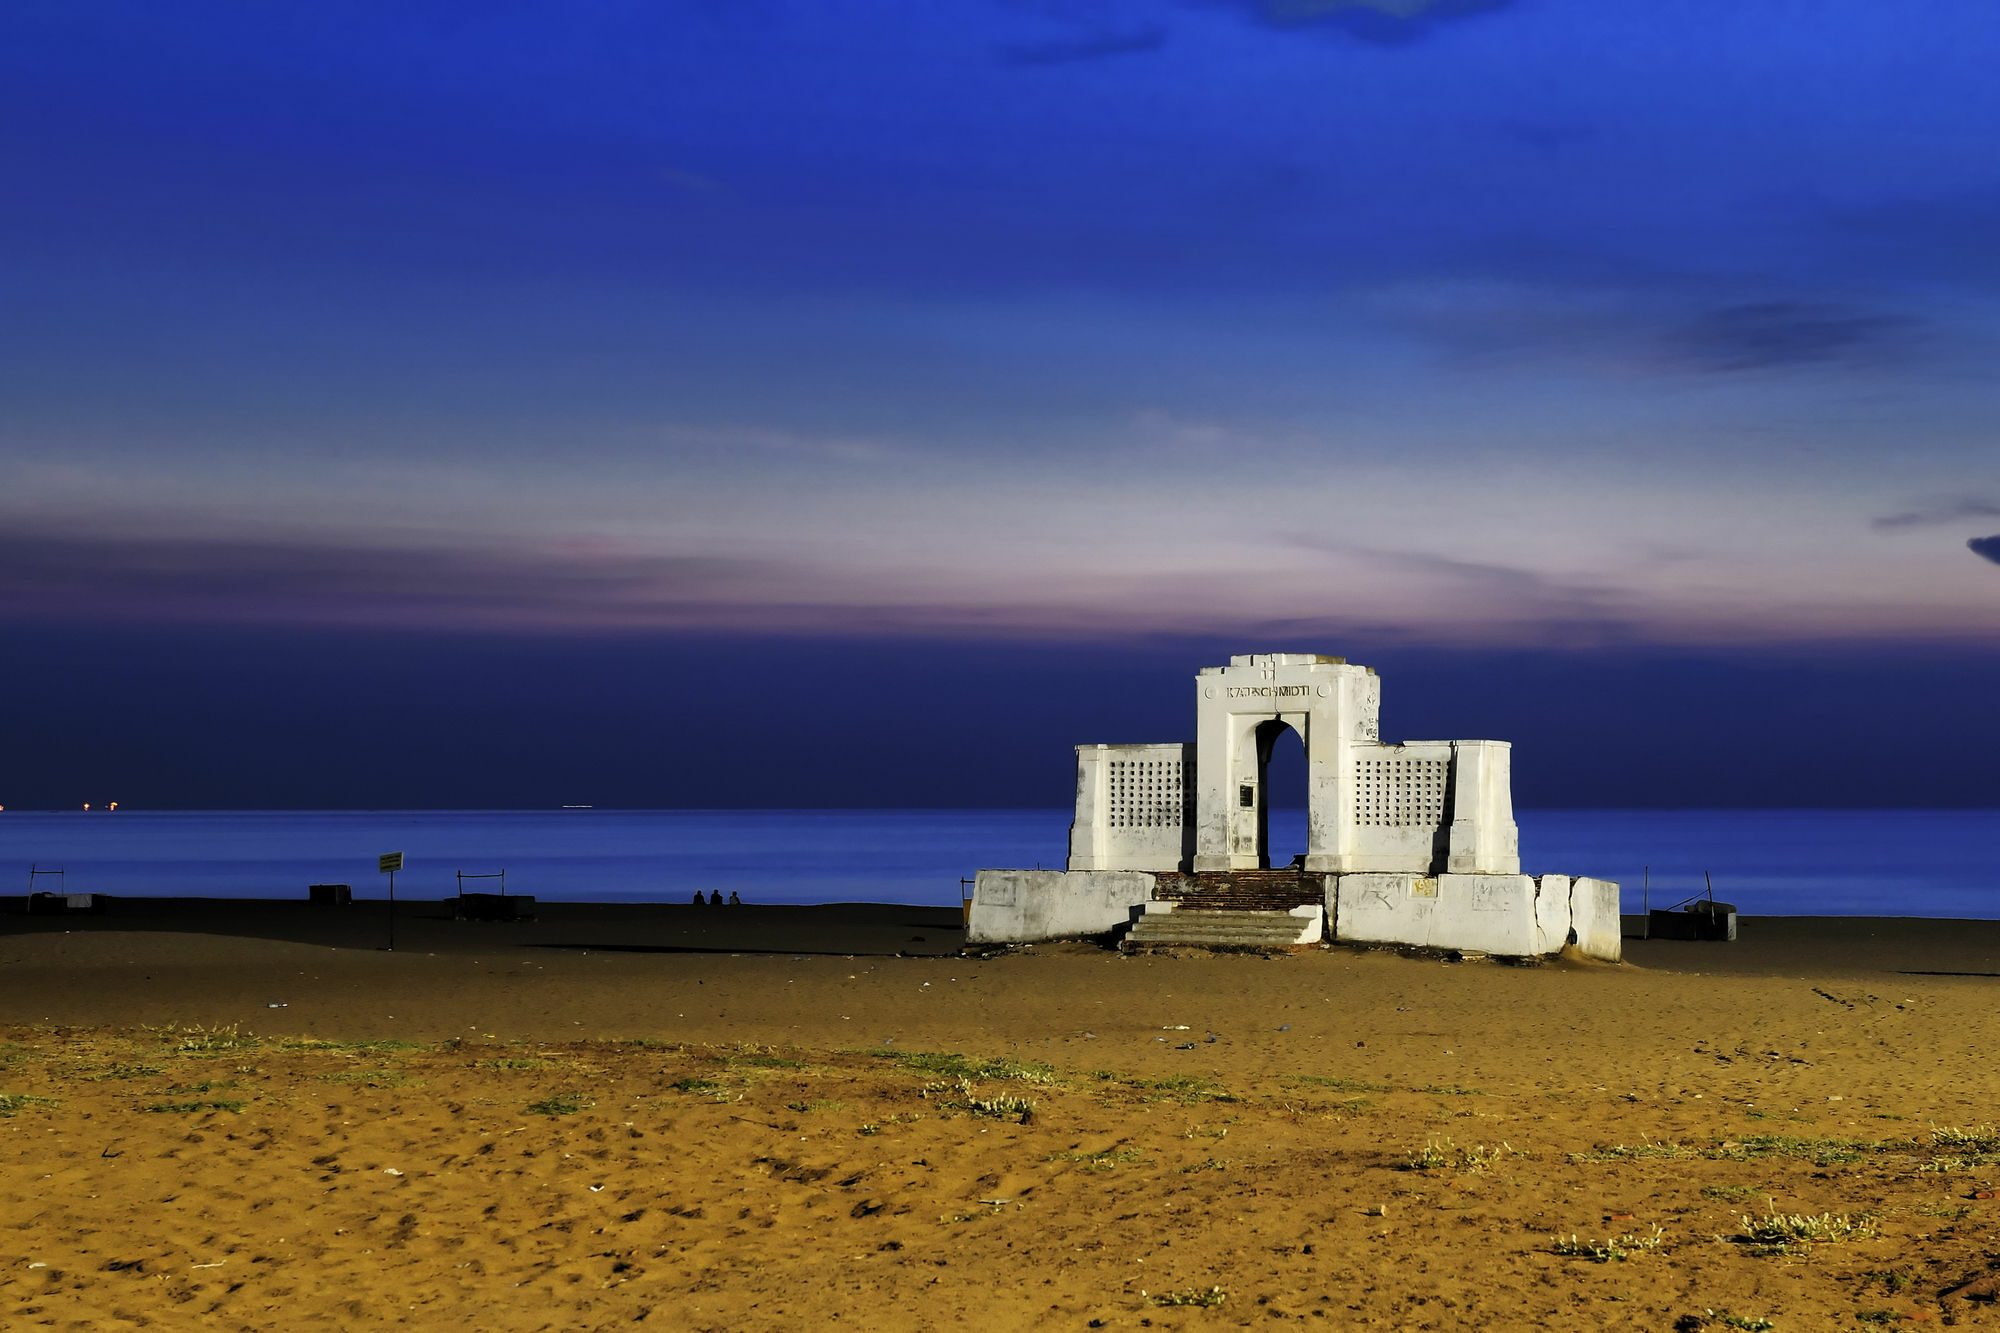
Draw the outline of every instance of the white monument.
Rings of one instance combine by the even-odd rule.
[[[1552,953],[1571,943],[1596,957],[1620,956],[1617,886],[1609,881],[1521,875],[1510,789],[1510,744],[1484,740],[1382,742],[1379,737],[1380,680],[1372,669],[1314,653],[1235,655],[1228,666],[1203,668],[1195,679],[1195,743],[1078,746],[1075,816],[1066,871],[980,871],[968,932],[974,942],[1013,942],[1129,930],[1131,942],[1296,945],[1331,938],[1518,955]],[[1298,734],[1306,757],[1307,850],[1294,866],[1270,866],[1267,768],[1274,744],[1286,728]]]

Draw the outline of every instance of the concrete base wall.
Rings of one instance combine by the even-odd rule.
[[[1577,943],[1589,955],[1615,961],[1621,956],[1615,882],[1560,876],[1443,874],[1433,877],[1404,874],[1348,874],[1328,877],[1327,903],[1335,940],[1477,951],[1505,956],[1530,957],[1559,953],[1582,917]]]
[[[1619,887],[1618,883],[1587,877],[1580,877],[1573,881],[1571,897],[1572,909],[1572,928],[1578,948],[1588,956],[1611,961],[1622,958],[1622,920],[1620,914]]]
[[[1022,943],[1102,934],[1131,922],[1137,909],[1151,900],[1156,878],[1148,873],[1121,871],[1073,871],[979,870],[976,878],[967,930],[968,943]]]

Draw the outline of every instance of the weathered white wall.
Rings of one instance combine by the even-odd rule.
[[[1411,742],[1402,744],[1356,743],[1350,747],[1350,794],[1347,807],[1351,828],[1344,865],[1349,872],[1402,872],[1427,876],[1443,869],[1448,844],[1453,758],[1451,742]]]
[[[1569,930],[1566,880],[1559,892],[1560,909],[1539,903],[1535,879],[1522,875],[1442,875],[1431,877],[1404,874],[1368,873],[1335,876],[1330,901],[1335,938],[1343,941],[1404,944],[1441,949],[1471,950],[1508,956],[1535,956],[1560,950]],[[1561,930],[1550,938],[1550,930],[1559,924]]]
[[[1579,948],[1591,956],[1616,961],[1621,957],[1618,886],[1608,881],[1559,875],[1442,875],[1431,877],[1392,873],[1366,873],[1327,877],[1327,902],[1334,938],[1341,941],[1400,944],[1524,957],[1557,954],[1575,931]]]
[[[1588,877],[1578,877],[1572,883],[1572,929],[1576,936],[1577,947],[1588,956],[1611,961],[1622,960],[1622,924],[1620,915],[1619,886],[1616,882]]]
[[[1130,921],[1136,909],[1151,899],[1156,879],[1149,873],[1111,871],[981,870],[977,872],[967,930],[968,943],[1018,943],[1102,934]]]
[[[1190,745],[1176,744],[1081,745],[1077,747],[1077,798],[1067,868],[1074,871],[1095,870],[1173,871],[1183,867],[1191,851],[1192,829],[1188,821],[1192,758]]]

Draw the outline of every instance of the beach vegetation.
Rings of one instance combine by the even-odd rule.
[[[1227,1171],[1231,1164],[1230,1159],[1222,1159],[1210,1157],[1198,1163],[1187,1164],[1177,1169],[1183,1174],[1190,1174],[1208,1171]]]
[[[1563,1257],[1581,1258],[1595,1263],[1624,1262],[1635,1253],[1657,1250],[1665,1240],[1665,1234],[1662,1227],[1655,1225],[1650,1232],[1639,1234],[1629,1233],[1607,1238],[1600,1242],[1583,1242],[1578,1235],[1550,1237],[1552,1252]]]
[[[54,1099],[23,1094],[0,1093],[0,1116],[12,1116],[20,1110],[35,1106],[52,1107],[60,1106],[60,1102]]]
[[[1860,1160],[1864,1154],[1879,1150],[1886,1145],[1874,1141],[1779,1135],[1749,1135],[1739,1141],[1725,1141],[1707,1155],[1714,1159],[1744,1161],[1767,1156],[1780,1156],[1810,1161],[1815,1165],[1823,1167],[1851,1164]]]
[[[725,1085],[713,1080],[692,1076],[687,1076],[672,1082],[669,1086],[678,1091],[692,1094],[714,1096],[719,1100],[728,1100],[728,1092]]]
[[[1929,1138],[1932,1147],[1962,1154],[1991,1153],[2000,1152],[2000,1129],[1988,1124],[1966,1128],[1933,1124],[1930,1129]]]
[[[1145,1101],[1172,1101],[1182,1104],[1193,1104],[1211,1101],[1233,1103],[1240,1099],[1212,1080],[1195,1075],[1179,1075],[1156,1080],[1132,1079],[1128,1085],[1146,1093]]]
[[[140,1063],[118,1063],[84,1076],[91,1081],[124,1080],[155,1076],[165,1073],[164,1067]]]
[[[1390,1085],[1343,1077],[1302,1074],[1291,1075],[1294,1081],[1313,1085],[1334,1091],[1356,1093],[1384,1093],[1392,1090]]]
[[[278,1049],[285,1051],[306,1051],[348,1053],[383,1052],[409,1052],[429,1049],[425,1043],[395,1039],[378,1039],[343,1041],[308,1038],[290,1038],[278,1042]]]
[[[1735,1240],[1765,1253],[1789,1253],[1798,1244],[1822,1244],[1837,1243],[1874,1234],[1865,1219],[1833,1214],[1783,1214],[1774,1212],[1762,1218],[1740,1215],[1740,1231]]]
[[[1422,1148],[1410,1154],[1403,1164],[1403,1170],[1430,1171],[1480,1172],[1497,1162],[1511,1156],[1527,1156],[1525,1152],[1503,1142],[1497,1145],[1475,1143],[1461,1148],[1449,1137],[1428,1140]]]
[[[1704,1198],[1736,1202],[1742,1202],[1760,1196],[1768,1197],[1769,1191],[1763,1187],[1743,1185],[1713,1185],[1703,1187],[1701,1194]]]
[[[857,1127],[857,1134],[870,1137],[879,1135],[881,1131],[880,1124],[873,1122],[866,1122]]]
[[[1176,1292],[1156,1293],[1140,1292],[1150,1305],[1166,1307],[1189,1307],[1216,1308],[1226,1304],[1227,1298],[1225,1290],[1219,1286],[1212,1286],[1206,1289],[1189,1287]]]
[[[1679,1327],[1698,1329],[1712,1323],[1731,1329],[1742,1330],[1746,1333],[1768,1333],[1776,1327],[1773,1321],[1764,1317],[1742,1316],[1723,1311],[1710,1309],[1704,1311],[1704,1315],[1691,1323],[1684,1319]]]
[[[1029,1082],[1039,1084],[1053,1084],[1056,1080],[1056,1071],[1050,1065],[1000,1058],[984,1059],[946,1052],[896,1051],[873,1051],[874,1057],[892,1060],[908,1069],[951,1079]]]
[[[383,1068],[379,1069],[346,1070],[324,1073],[318,1076],[322,1081],[357,1086],[389,1089],[420,1085],[419,1081],[404,1071]]]
[[[183,1096],[204,1094],[217,1090],[233,1089],[239,1086],[238,1080],[205,1080],[195,1083],[170,1086],[163,1091],[169,1096],[179,1095]]]
[[[144,1108],[147,1112],[179,1114],[194,1114],[217,1111],[240,1114],[248,1103],[240,1099],[191,1099],[178,1101],[168,1101],[151,1104]]]
[[[1695,1150],[1673,1141],[1658,1142],[1643,1140],[1633,1145],[1610,1145],[1586,1152],[1568,1154],[1568,1161],[1573,1164],[1666,1158],[1671,1159],[1695,1156]]]
[[[972,1115],[1001,1120],[1017,1117],[1020,1124],[1029,1124],[1037,1108],[1036,1100],[1006,1095],[1000,1095],[988,1098],[974,1098],[967,1101],[965,1107]]]
[[[837,1100],[825,1099],[814,1099],[787,1103],[785,1108],[799,1114],[825,1114],[844,1110],[844,1103]]]
[[[1904,1270],[1875,1270],[1863,1274],[1862,1279],[1864,1287],[1872,1283],[1880,1282],[1890,1294],[1897,1294],[1915,1283],[1916,1279],[1914,1275]]]
[[[545,1058],[539,1057],[504,1056],[475,1062],[473,1068],[507,1071],[520,1071],[545,1069],[550,1067],[555,1063]]]
[[[1044,1161],[1063,1161],[1076,1163],[1086,1171],[1108,1172],[1120,1166],[1139,1164],[1147,1160],[1141,1150],[1136,1147],[1126,1146],[1106,1149],[1095,1152],[1065,1151],[1048,1154]]]
[[[224,1026],[209,1027],[204,1025],[175,1027],[171,1025],[146,1029],[156,1034],[161,1043],[181,1054],[191,1056],[229,1053],[254,1049],[260,1045],[260,1038],[241,1032],[237,1023]]]
[[[1487,1095],[1484,1090],[1475,1088],[1466,1088],[1450,1085],[1433,1085],[1423,1087],[1417,1090],[1423,1093],[1442,1096],[1483,1096]]]
[[[595,1106],[594,1100],[580,1093],[568,1092],[558,1092],[528,1104],[525,1109],[528,1113],[554,1117],[575,1114]]]

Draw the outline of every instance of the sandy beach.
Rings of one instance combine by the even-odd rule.
[[[1,916],[0,1308],[8,1328],[465,1326],[498,1329],[885,1327],[1208,1328],[1301,1318],[1322,1327],[1826,1328],[1994,1320],[2000,1147],[1992,1059],[2000,922],[1751,918],[1734,945],[1627,940],[1627,964],[1452,962],[1337,947],[1288,956],[1122,955],[1079,943],[964,957],[954,909],[867,907],[713,909],[545,904],[532,924],[455,923],[437,904],[402,904],[392,953],[383,906],[120,901],[93,918]]]

